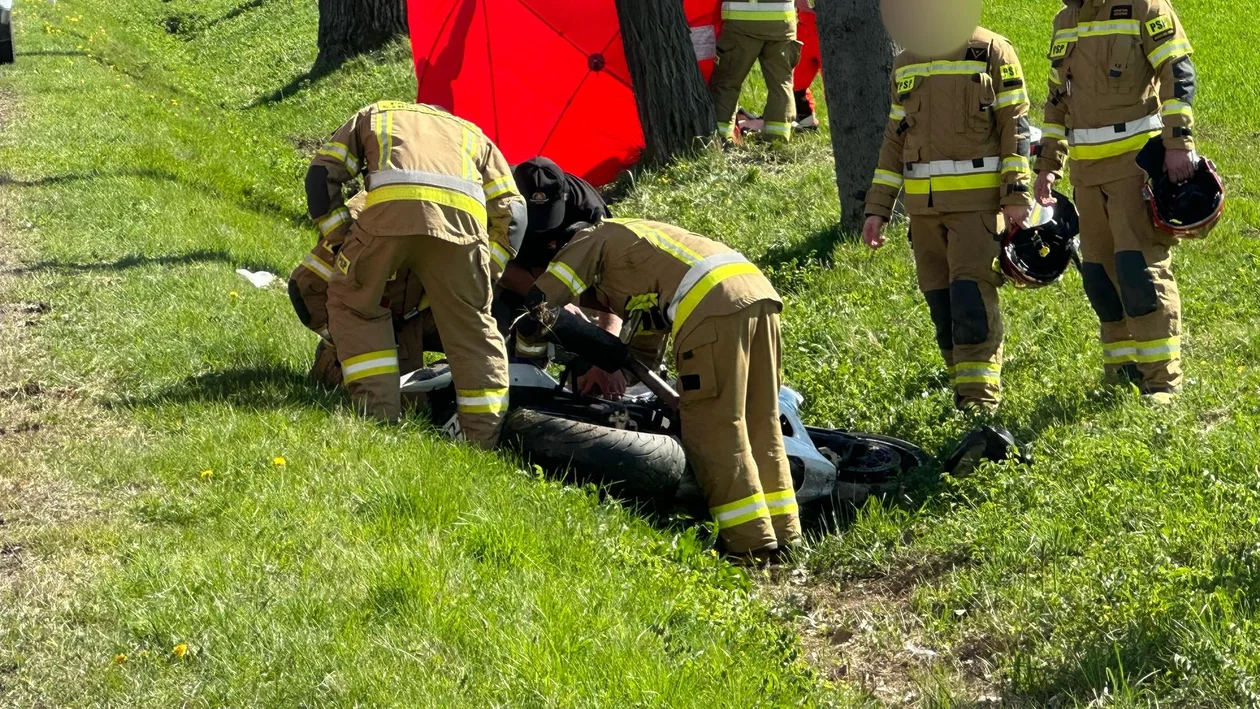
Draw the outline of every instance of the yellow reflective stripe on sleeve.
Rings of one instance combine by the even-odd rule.
[[[1191,54],[1192,50],[1191,46],[1188,40],[1184,39],[1177,39],[1159,46],[1148,55],[1148,59],[1152,67],[1157,70],[1167,61]]]
[[[1175,336],[1170,338],[1148,341],[1138,341],[1134,343],[1135,351],[1134,361],[1141,363],[1150,363],[1166,361],[1180,357],[1180,338]]]
[[[1079,22],[1076,29],[1078,38],[1116,35],[1141,36],[1141,23],[1137,20],[1105,20],[1103,21]]]
[[[474,414],[483,413],[502,413],[507,411],[509,403],[509,390],[505,388],[487,388],[489,389],[465,390],[456,390],[456,399],[457,409],[462,413]]]
[[[342,362],[342,371],[345,384],[374,376],[399,373],[399,366],[396,351],[392,349],[372,352],[350,358]]]
[[[490,255],[492,259],[501,269],[505,268],[511,257],[508,251],[503,246],[496,242],[490,242]]]
[[[330,157],[341,162],[346,166],[347,170],[352,176],[358,174],[358,161],[355,156],[350,153],[348,146],[339,142],[329,141],[322,146],[316,153],[320,156]]]
[[[510,174],[485,184],[483,188],[486,200],[493,200],[508,194],[515,194],[517,190],[513,177]]]
[[[1057,68],[1051,68],[1049,72],[1049,77],[1051,82],[1057,85],[1062,85],[1062,81],[1059,72]]]
[[[906,78],[918,76],[951,75],[964,75],[987,72],[988,66],[986,62],[972,61],[953,62],[949,61],[935,61],[928,63],[913,64],[902,67],[896,71],[896,79],[900,81]]]
[[[1116,142],[1091,145],[1069,145],[1069,158],[1076,160],[1097,160],[1120,156],[1139,150],[1152,138],[1159,135],[1161,131],[1151,131],[1137,134]]]
[[[1022,88],[999,93],[993,107],[999,109],[1022,103],[1029,103],[1027,92]]]
[[[1004,158],[1001,168],[1001,173],[1018,172],[1028,172],[1030,168],[1027,158],[1019,156]]]
[[[1065,125],[1055,124],[1046,124],[1042,129],[1043,138],[1050,138],[1063,141],[1067,140],[1067,133]]]
[[[954,367],[954,384],[988,384],[996,386],[1000,385],[1000,379],[1001,369],[1000,365],[990,362],[961,362]]]
[[[546,272],[550,274],[562,282],[570,291],[574,297],[580,296],[587,288],[587,286],[570,266],[560,261],[553,261],[548,267]]]
[[[321,277],[325,281],[329,280],[332,274],[332,266],[312,254],[307,254],[302,261],[301,265]]]
[[[1136,342],[1129,340],[1112,343],[1105,343],[1103,347],[1103,356],[1105,364],[1121,364],[1132,363],[1137,353]]]
[[[322,236],[326,237],[343,224],[351,220],[349,209],[343,206],[336,209],[331,212],[323,218],[317,221],[316,225]]]
[[[709,509],[719,530],[727,529],[750,521],[769,516],[765,498],[760,492],[748,497]]]
[[[773,516],[798,513],[799,509],[795,495],[793,490],[786,490],[767,494],[764,497],[770,515]]]
[[[764,125],[764,132],[771,135],[784,136],[790,136],[792,127],[790,123],[766,121]]]
[[[1184,115],[1193,118],[1193,110],[1191,105],[1179,100],[1173,99],[1164,102],[1162,106],[1162,115],[1165,117],[1176,115]]]
[[[890,120],[899,121],[906,117],[906,112],[903,105],[894,105],[891,108],[889,116]]]
[[[746,262],[732,263],[714,268],[692,286],[677,308],[672,330],[672,334],[677,336],[683,325],[695,309],[710,291],[726,279],[742,275],[759,274],[758,269],[753,264]]]
[[[703,258],[688,247],[663,232],[649,226],[641,220],[633,219],[611,219],[611,221],[627,228],[659,249],[668,253],[689,266],[693,266]]]
[[[890,187],[894,189],[900,190],[904,183],[904,179],[902,175],[888,170],[880,169],[876,169],[872,183],[876,185],[882,185]]]
[[[383,186],[368,193],[365,209],[383,203],[397,201],[426,201],[456,209],[467,213],[484,227],[487,219],[486,207],[477,200],[465,194],[451,190],[438,187],[400,184]]]

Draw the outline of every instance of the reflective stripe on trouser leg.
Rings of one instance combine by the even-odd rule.
[[[1107,215],[1106,201],[1101,187],[1076,186],[1075,195],[1080,221],[1082,260],[1081,271],[1083,288],[1092,308],[1099,319],[1105,382],[1119,384],[1132,380],[1131,373],[1135,371],[1134,350],[1118,289],[1115,268],[1115,247]]]
[[[1116,282],[1123,303],[1128,332],[1134,344],[1134,365],[1141,374],[1143,391],[1174,392],[1180,389],[1183,377],[1180,358],[1181,306],[1178,287],[1171,270],[1171,246],[1176,243],[1175,237],[1154,228],[1148,207],[1142,197],[1142,181],[1139,176],[1101,185],[1106,201],[1108,224],[1114,241]]]
[[[486,243],[456,244],[432,237],[418,237],[420,246],[409,265],[419,276],[428,297],[454,381],[461,429],[469,441],[488,449],[497,445],[502,421],[507,410],[508,368],[504,340],[491,313],[490,255]]]
[[[705,496],[727,552],[739,554],[776,547],[778,540],[762,486],[763,475],[750,433],[768,422],[769,414],[763,411],[755,418],[750,418],[750,349],[758,323],[747,307],[731,315],[707,318],[689,326],[675,344],[676,364],[679,371],[683,446]],[[760,452],[762,458],[778,457],[770,449]],[[778,480],[781,473],[771,471],[765,476]],[[787,489],[792,489],[788,473]],[[781,491],[781,485],[770,492]]]
[[[775,535],[780,548],[799,542],[802,536],[797,502],[783,438],[778,403],[780,384],[781,345],[779,315],[771,303],[764,301],[747,307],[744,311],[755,318],[754,329],[749,345],[745,424],[757,468],[760,485],[765,498]]]
[[[765,122],[764,133],[768,139],[789,140],[796,114],[793,92],[793,71],[800,56],[801,44],[794,39],[780,41],[764,42],[760,50],[759,61],[767,89],[767,100],[763,118]]]
[[[717,41],[717,61],[709,82],[709,88],[713,100],[720,133],[729,138],[733,136],[736,112],[743,83],[760,53],[761,42],[749,37],[733,25],[724,26]]]
[[[348,264],[346,273],[339,268],[334,270],[328,286],[329,329],[342,363],[343,377],[355,409],[382,420],[396,420],[401,414],[398,371],[392,313],[380,304],[388,280],[405,257],[409,237],[378,238],[361,232],[355,224],[338,260]]]
[[[954,389],[958,403],[976,402],[988,406],[996,405],[1000,401],[1002,348],[1004,332],[998,292],[1003,277],[992,268],[999,251],[997,212],[944,214],[943,220],[948,231],[947,246],[950,275],[950,304],[952,324]]]

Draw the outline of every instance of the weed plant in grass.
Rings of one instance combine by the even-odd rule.
[[[294,320],[281,290],[254,290],[232,272],[241,266],[284,274],[310,244],[299,187],[306,160],[323,136],[363,103],[415,95],[409,55],[403,44],[318,77],[305,73],[314,58],[315,8],[284,1],[63,2],[18,7],[19,64],[0,73],[0,98],[12,91],[21,109],[0,113],[0,236],[28,247],[3,278],[0,323],[15,336],[0,362],[6,432],[1,438],[1,499],[0,616],[0,704],[539,706],[857,705],[874,700],[954,707],[994,694],[1029,704],[1236,706],[1256,704],[1260,452],[1254,432],[1260,410],[1256,136],[1256,29],[1203,0],[1176,2],[1197,50],[1201,149],[1219,162],[1231,190],[1227,219],[1208,241],[1180,247],[1175,260],[1185,302],[1187,393],[1173,409],[1147,409],[1134,392],[1101,388],[1095,322],[1073,272],[1060,288],[1007,292],[1006,424],[1034,448],[1035,466],[989,466],[963,481],[917,475],[897,500],[872,501],[811,549],[807,589],[834,607],[808,607],[736,572],[706,552],[702,533],[655,528],[632,511],[598,503],[590,492],[543,481],[514,460],[446,445],[420,423],[386,431],[348,416],[341,396],[312,389],[303,378],[313,340]],[[765,268],[784,295],[785,378],[807,397],[808,421],[907,437],[942,455],[973,423],[954,414],[904,238],[877,254],[839,236],[832,167],[825,132],[778,147],[707,153],[626,180],[617,213],[671,221],[730,243]],[[1045,48],[1057,2],[987,2],[985,24],[1016,42],[1036,101],[1044,97]],[[18,328],[19,304],[50,304]],[[754,86],[744,103],[757,111],[764,93]]]

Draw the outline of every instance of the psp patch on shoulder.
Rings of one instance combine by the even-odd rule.
[[[1113,19],[1129,19],[1133,17],[1132,5],[1120,5],[1112,8],[1110,17]]]
[[[351,264],[350,260],[346,257],[344,253],[339,253],[337,259],[336,264],[338,268],[343,274],[347,274]]]
[[[1145,23],[1148,34],[1155,40],[1159,40],[1175,33],[1175,25],[1170,15],[1162,15],[1150,20]]]
[[[1020,65],[1008,64],[1003,64],[1000,69],[1002,81],[1011,81],[1022,78],[1022,71]]]
[[[904,94],[908,93],[914,89],[916,80],[916,76],[909,76],[897,81],[897,90],[898,94]]]

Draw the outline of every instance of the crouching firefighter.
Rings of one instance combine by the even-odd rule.
[[[349,119],[320,150],[307,173],[306,189],[310,214],[322,224],[351,220],[342,198],[342,185],[362,173],[367,191],[364,207],[336,255],[328,285],[328,328],[341,362],[344,379],[356,407],[381,420],[396,421],[400,415],[399,364],[390,309],[381,302],[390,279],[403,267],[419,279],[442,337],[455,385],[460,427],[465,438],[486,448],[495,446],[507,407],[508,375],[504,341],[490,312],[492,287],[519,246],[525,225],[525,203],[517,192],[509,166],[497,147],[474,125],[432,106],[386,101],[366,107]]]
[[[902,52],[894,61],[892,107],[877,168],[867,197],[864,239],[873,250],[883,245],[882,230],[903,187],[919,286],[925,297],[959,409],[995,410],[1000,398],[1003,328],[998,292],[1004,276],[993,268],[1007,221],[1011,226],[1026,227],[1032,201],[1030,192],[1028,100],[1021,65],[1009,40],[978,27],[966,45],[951,56],[935,60]]]
[[[761,560],[798,543],[802,532],[779,420],[778,395],[781,382],[779,319],[782,303],[776,291],[754,265],[728,247],[675,226],[637,219],[612,219],[579,234],[560,251],[530,293],[530,308],[536,310],[544,303],[556,306],[575,301],[591,291],[599,305],[628,323],[622,340],[650,334],[673,339],[680,392],[680,415],[684,448],[708,502],[726,552]]]
[[[333,225],[295,268],[290,277],[288,286],[291,303],[301,323],[320,336],[316,349],[311,374],[313,380],[332,389],[343,385],[341,366],[328,330],[327,307],[327,285],[332,273],[333,263],[351,223],[362,210],[367,192],[360,192],[346,204],[351,220]],[[418,278],[408,270],[402,269],[387,284],[383,300],[390,308],[398,351],[400,374],[404,375],[424,366],[424,351],[441,352],[442,348],[432,313]]]
[[[1183,385],[1180,350],[1181,308],[1178,287],[1171,270],[1171,249],[1177,237],[1156,227],[1142,195],[1147,176],[1134,160],[1150,139],[1160,137],[1166,150],[1162,167],[1173,181],[1182,182],[1194,177],[1193,106],[1196,92],[1196,72],[1191,59],[1192,48],[1168,0],[1067,0],[1056,19],[1049,54],[1051,65],[1041,153],[1037,162],[1036,197],[1047,205],[1052,201],[1051,188],[1063,171],[1066,153],[1080,217],[1083,284],[1088,298],[1100,321],[1105,380],[1112,383],[1134,382],[1149,401],[1168,404]]]

